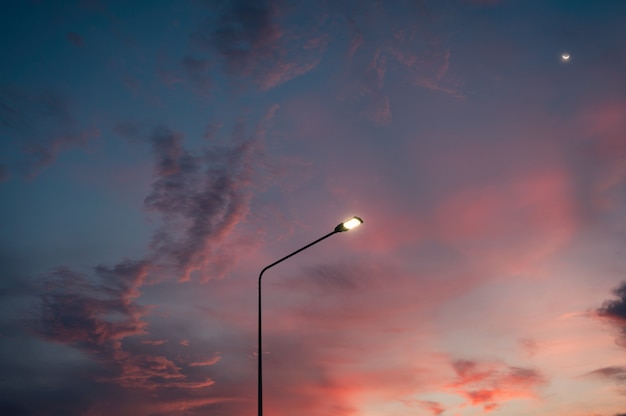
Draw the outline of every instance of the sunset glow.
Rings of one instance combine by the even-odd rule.
[[[0,89],[0,415],[135,416],[257,416],[257,363],[262,362],[264,416],[626,416],[626,1],[400,0],[395,1],[195,0],[184,1],[32,0],[7,2],[0,16],[2,55]],[[262,269],[262,321],[258,318]]]

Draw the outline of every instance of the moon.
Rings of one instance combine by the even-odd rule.
[[[568,62],[570,60],[571,56],[568,52],[565,52],[561,54],[561,60],[564,62]]]

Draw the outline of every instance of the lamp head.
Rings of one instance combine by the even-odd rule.
[[[357,227],[363,223],[363,221],[360,217],[356,216],[353,217],[341,223],[335,228],[335,232],[341,232],[348,231],[352,229]]]

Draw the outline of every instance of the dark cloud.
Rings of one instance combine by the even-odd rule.
[[[43,386],[31,387],[30,391],[27,392],[11,390],[10,392],[5,390],[0,394],[0,414],[13,416],[54,415],[76,415],[85,414],[89,409],[92,404],[85,389],[85,386],[81,386],[77,383],[70,388],[58,387],[52,390],[43,388]],[[32,400],[33,395],[37,397],[37,400]]]
[[[67,35],[68,42],[69,41],[76,46],[82,46],[84,45],[84,41],[82,37],[76,33],[74,32],[69,32]]]
[[[584,376],[597,378],[610,381],[621,387],[620,391],[622,395],[626,395],[626,366],[609,366],[607,367],[600,368],[585,374]]]
[[[16,169],[23,175],[30,178],[36,175],[45,167],[53,163],[60,151],[71,147],[83,145],[100,134],[94,127],[87,128],[80,126],[74,117],[69,98],[60,92],[50,90],[40,91],[29,91],[12,88],[0,88],[0,135],[12,145],[14,151],[21,153],[21,161],[17,163]]]
[[[95,267],[92,275],[83,275],[62,267],[50,273],[43,282],[40,311],[36,313],[31,328],[44,339],[68,346],[85,354],[90,359],[106,368],[105,372],[92,370],[82,376],[92,380],[109,383],[125,388],[148,390],[168,388],[193,390],[211,386],[214,381],[201,375],[190,380],[173,358],[149,352],[151,345],[127,342],[129,337],[147,334],[147,322],[143,319],[148,309],[138,303],[139,291],[150,271],[150,265],[145,261],[124,261],[112,267],[102,266]]]
[[[318,65],[329,41],[329,37],[320,31],[320,25],[327,17],[315,7],[304,3],[296,5],[274,0],[239,0],[235,1],[208,1],[204,3],[212,10],[201,26],[191,36],[191,46],[193,51],[184,58],[182,64],[192,79],[198,81],[203,89],[210,85],[209,67],[208,63],[214,60],[216,55],[226,74],[241,80],[248,76],[262,89],[270,89],[310,71]],[[289,19],[296,19],[299,23],[288,25]]]
[[[277,42],[282,36],[281,30],[275,20],[277,13],[277,4],[270,0],[241,0],[237,1],[221,2],[219,9],[220,13],[216,26],[202,35],[217,51],[224,59],[229,69],[242,74],[247,74],[264,59],[272,59],[277,52]]]
[[[47,339],[72,346],[84,351],[95,353],[103,360],[114,361],[115,351],[120,349],[120,342],[126,337],[145,333],[145,323],[140,320],[146,310],[134,301],[139,295],[138,289],[142,284],[148,272],[148,264],[144,262],[125,261],[111,268],[100,265],[95,268],[93,276],[86,276],[65,268],[55,270],[45,277],[41,299],[41,310],[34,324],[38,333]]]
[[[619,298],[616,300],[607,300],[603,305],[598,311],[599,315],[606,318],[624,323],[626,323],[626,281],[621,283],[621,285],[613,291],[614,295]]]
[[[87,309],[82,297],[68,293],[64,300],[71,299],[77,305],[73,308],[67,304],[65,310],[73,310],[61,323],[59,319],[54,320],[55,324],[42,333],[46,319],[51,318],[48,313],[44,319],[41,308],[35,311],[31,309],[39,294],[50,295],[54,289],[48,284],[45,288],[31,282],[22,259],[14,253],[10,256],[0,256],[0,271],[2,278],[0,293],[0,366],[4,369],[0,374],[0,414],[15,415],[25,414],[30,415],[60,414],[73,415],[84,414],[91,405],[93,392],[98,390],[97,377],[114,375],[103,371],[101,360],[96,361],[86,360],[83,353],[91,355],[96,353],[90,346],[94,342],[79,342],[77,334],[88,332],[89,328],[96,327],[91,316],[80,316],[78,311]],[[60,338],[62,334],[70,334],[67,341],[82,346],[76,350],[65,345]],[[85,326],[82,331],[71,326]],[[59,311],[63,308],[59,304],[54,310]],[[43,308],[40,298],[38,305]]]
[[[589,376],[594,376],[606,378],[621,382],[626,382],[626,367],[620,366],[611,366],[607,367],[603,367],[585,374]]]
[[[596,315],[614,325],[620,330],[621,334],[617,342],[626,347],[626,281],[624,281],[612,292],[618,299],[606,300],[601,307],[595,311]]]
[[[147,210],[159,215],[161,220],[152,240],[152,251],[143,259],[122,261],[112,266],[98,265],[86,274],[61,266],[43,276],[37,289],[15,285],[5,288],[13,294],[20,289],[38,297],[37,307],[28,322],[28,328],[41,340],[58,345],[82,356],[89,364],[82,364],[78,372],[57,381],[59,388],[77,391],[76,405],[80,404],[82,410],[63,410],[63,403],[48,403],[51,409],[59,409],[60,414],[80,414],[93,403],[92,398],[101,405],[113,390],[148,392],[152,391],[169,392],[162,399],[146,400],[137,410],[137,414],[167,414],[182,409],[190,411],[237,400],[229,395],[229,383],[213,389],[210,398],[193,395],[215,385],[209,369],[221,360],[221,354],[197,350],[195,341],[168,340],[157,326],[150,332],[148,326],[150,309],[139,302],[142,287],[170,278],[189,279],[192,272],[201,268],[208,271],[204,279],[222,276],[237,258],[237,242],[229,243],[228,238],[239,223],[245,220],[249,208],[252,180],[259,180],[259,169],[263,164],[263,140],[267,125],[277,108],[272,108],[256,129],[249,133],[243,121],[233,129],[232,145],[216,146],[193,152],[185,148],[183,136],[164,127],[158,128],[146,136],[142,124],[128,123],[118,125],[120,132],[132,140],[146,142],[153,148],[155,181],[144,202]],[[41,414],[21,398],[3,401],[0,396],[0,404],[16,413]],[[94,410],[98,414],[126,406],[136,406],[136,400],[120,400],[118,405]],[[89,392],[74,388],[71,381],[82,378],[94,384]]]
[[[249,188],[256,168],[261,162],[261,150],[256,135],[246,137],[244,126],[239,126],[235,131],[234,145],[230,147],[214,147],[197,156],[183,149],[181,136],[167,129],[158,129],[149,138],[155,158],[155,171],[157,178],[152,187],[152,192],[144,199],[147,210],[161,214],[165,223],[154,235],[151,245],[159,262],[171,262],[182,280],[188,280],[193,272],[211,266],[213,275],[205,275],[204,278],[219,277],[229,268],[233,261],[232,254],[218,247],[224,239],[247,215],[251,194]]]

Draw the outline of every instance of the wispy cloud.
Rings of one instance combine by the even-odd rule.
[[[189,363],[189,366],[193,367],[204,366],[209,366],[213,365],[217,363],[221,360],[221,356],[220,354],[216,354],[211,358],[207,360],[194,362]]]
[[[215,55],[220,59],[225,73],[240,80],[249,77],[263,90],[273,88],[310,71],[318,65],[329,41],[329,36],[318,32],[319,21],[325,17],[304,4],[287,6],[282,2],[271,0],[256,1],[246,0],[239,0],[217,5],[208,1],[213,10],[191,37],[192,52],[184,59],[183,64],[195,79],[205,84],[209,78],[206,65],[207,57]],[[302,13],[303,6],[306,10],[307,20],[303,20],[297,25],[288,25],[286,17]]]
[[[28,178],[34,177],[44,168],[54,162],[60,151],[77,146],[84,146],[90,141],[101,134],[95,126],[84,126],[76,120],[70,99],[64,94],[58,91],[50,90],[30,90],[15,88],[0,88],[0,133],[11,146],[11,150],[20,154],[19,161],[11,169]]]
[[[148,309],[137,302],[139,295],[139,289],[144,283],[149,271],[149,263],[125,261],[112,268],[97,266],[94,271],[94,276],[84,276],[66,269],[59,269],[53,272],[46,278],[42,300],[42,310],[34,322],[34,328],[46,339],[71,346],[90,355],[95,361],[108,365],[116,370],[112,375],[96,377],[105,382],[113,382],[123,387],[137,388],[151,390],[170,387],[185,389],[197,389],[211,386],[214,382],[210,379],[188,381],[180,366],[164,356],[141,353],[132,353],[122,347],[124,340],[129,337],[147,334],[147,323],[142,320]]]
[[[458,379],[448,386],[450,390],[464,396],[469,404],[482,406],[485,411],[495,410],[506,401],[517,398],[536,398],[536,389],[546,384],[546,379],[537,370],[526,368],[509,366],[501,363],[491,363],[472,360],[457,360],[451,363]]]
[[[616,384],[621,387],[620,392],[622,395],[626,396],[626,366],[611,366],[600,368],[587,373],[583,376],[592,377],[604,380],[608,380]]]
[[[449,74],[451,53],[445,37],[433,23],[442,17],[433,15],[435,11],[423,3],[398,2],[392,5],[381,3],[362,4],[360,13],[345,12],[351,39],[347,54],[348,70],[346,74],[346,88],[341,97],[349,101],[364,101],[363,115],[379,126],[391,123],[393,102],[391,102],[385,84],[386,77],[393,83],[397,78],[410,79],[413,85],[444,93],[456,98],[462,97],[456,82]],[[403,8],[413,19],[399,19],[390,17],[396,7]],[[393,74],[391,79],[388,74]]]
[[[244,121],[234,127],[231,145],[215,145],[193,152],[184,147],[184,137],[162,126],[146,135],[140,125],[123,130],[135,140],[143,140],[152,147],[155,180],[144,202],[148,211],[159,215],[161,219],[152,239],[150,252],[141,260],[124,260],[113,266],[98,265],[89,273],[80,273],[61,266],[43,277],[39,308],[35,310],[31,325],[36,334],[47,340],[68,346],[85,354],[92,360],[108,368],[106,374],[86,369],[86,377],[104,383],[146,391],[171,389],[188,392],[212,387],[216,382],[201,369],[217,364],[221,359],[220,353],[204,359],[196,354],[181,357],[179,348],[192,348],[188,340],[167,343],[163,335],[149,331],[148,318],[151,308],[140,303],[142,288],[169,279],[190,280],[195,270],[209,270],[197,276],[203,281],[222,277],[236,261],[240,251],[240,240],[232,239],[235,227],[247,218],[251,197],[251,185],[260,183],[265,163],[263,148],[264,134],[276,110],[273,106],[256,128],[248,132]],[[194,408],[220,402],[234,400],[232,396],[222,398],[219,392],[208,399],[191,398],[188,403],[171,404],[183,408]],[[136,339],[149,335],[152,339]]]
[[[190,279],[193,272],[203,271],[202,280],[223,277],[235,260],[232,248],[223,242],[238,223],[242,222],[247,216],[252,193],[250,188],[254,176],[264,164],[262,142],[269,117],[251,133],[247,133],[243,124],[236,126],[233,135],[233,145],[226,147],[212,147],[201,154],[195,155],[185,150],[182,145],[182,136],[167,129],[159,128],[148,137],[155,157],[155,172],[157,179],[152,185],[152,191],[144,200],[146,208],[161,215],[164,221],[153,237],[151,244],[158,262],[173,266],[182,281]]]
[[[68,42],[69,41],[76,46],[80,47],[84,45],[84,41],[82,37],[78,34],[74,32],[69,32],[67,35]]]

